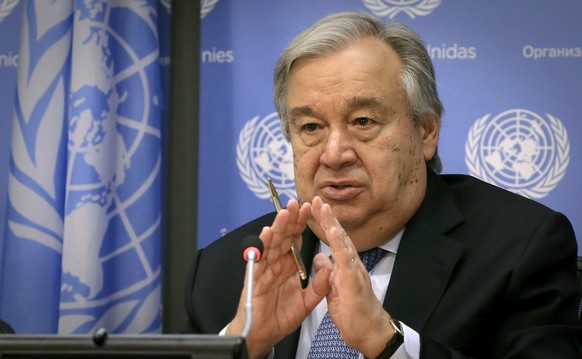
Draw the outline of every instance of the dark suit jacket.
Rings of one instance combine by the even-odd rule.
[[[576,278],[577,245],[572,227],[566,217],[535,202],[464,175],[436,175],[430,171],[426,196],[420,208],[407,225],[396,258],[384,305],[389,314],[421,333],[421,358],[580,358],[580,328],[577,323],[575,303],[579,289]],[[235,314],[243,285],[245,266],[240,253],[240,242],[247,234],[258,234],[263,226],[272,224],[273,213],[257,219],[239,228],[197,253],[186,288],[186,301],[189,331],[195,333],[217,333],[227,325]],[[275,358],[294,358],[300,329],[279,343],[275,349]],[[308,228],[303,235],[302,256],[306,264],[311,264],[318,240]]]

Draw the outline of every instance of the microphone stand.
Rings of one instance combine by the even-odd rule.
[[[246,286],[247,284],[245,307],[246,318],[245,325],[242,332],[241,337],[246,338],[251,330],[253,319],[252,313],[253,311],[252,298],[254,279],[254,267],[257,257],[257,253],[252,250],[247,252],[247,271]]]

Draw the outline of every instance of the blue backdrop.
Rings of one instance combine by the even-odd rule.
[[[573,223],[578,234],[582,233],[582,163],[581,158],[582,114],[582,2],[573,0],[554,2],[539,0],[524,1],[400,0],[358,0],[270,2],[222,1],[207,2],[202,25],[201,120],[199,245],[204,246],[239,225],[274,208],[267,194],[266,176],[272,177],[285,202],[293,193],[290,147],[282,140],[272,102],[272,74],[280,51],[300,31],[331,12],[353,10],[370,12],[387,21],[403,22],[413,27],[425,40],[435,64],[440,93],[445,106],[439,150],[444,164],[444,173],[469,173],[539,201],[567,215]]]

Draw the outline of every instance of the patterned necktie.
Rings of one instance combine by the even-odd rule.
[[[325,315],[316,333],[309,352],[307,359],[320,359],[324,358],[345,359],[358,358],[359,354],[357,351],[347,346],[341,337],[337,328],[333,322],[328,311]],[[380,248],[374,248],[365,252],[358,253],[366,269],[370,271],[379,261],[385,255],[386,251]]]

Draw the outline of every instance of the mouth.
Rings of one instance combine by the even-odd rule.
[[[333,184],[328,186],[331,187],[335,189],[340,190],[352,187],[352,186],[348,184],[336,185]]]
[[[362,190],[362,188],[356,184],[349,182],[330,182],[324,184],[321,189],[321,194],[326,200],[331,201],[343,201],[350,200],[356,197]]]

